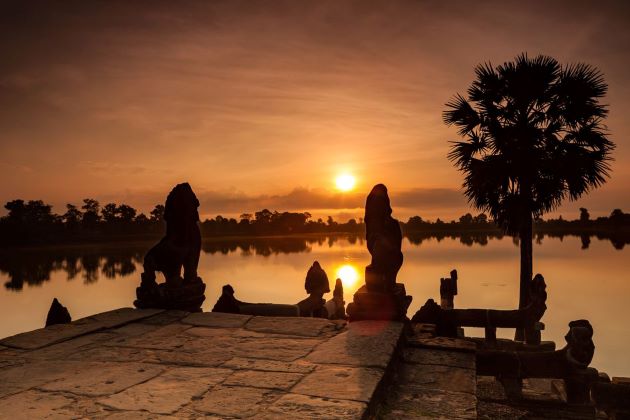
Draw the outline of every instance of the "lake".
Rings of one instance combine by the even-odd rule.
[[[75,319],[120,307],[132,306],[142,270],[142,258],[152,243],[113,244],[0,251],[0,338],[42,327],[53,297],[57,297]],[[630,275],[630,247],[594,238],[588,243],[578,236],[540,238],[534,245],[534,272],[543,274],[547,282],[548,308],[542,320],[546,325],[542,340],[554,340],[559,348],[563,346],[569,320],[589,319],[594,328],[595,355],[592,366],[613,376],[630,376]],[[255,302],[296,303],[305,297],[304,280],[307,270],[316,259],[328,274],[332,287],[337,276],[343,279],[346,304],[351,302],[353,293],[363,282],[363,271],[370,258],[363,238],[348,236],[312,236],[303,237],[209,240],[204,242],[198,272],[207,284],[204,312],[211,310],[224,284],[232,284],[239,300]],[[459,294],[455,299],[455,308],[479,308],[514,309],[518,301],[519,249],[511,237],[471,239],[446,237],[442,238],[405,239],[403,243],[404,263],[398,278],[414,298],[408,314],[410,318],[429,297],[439,302],[439,279],[446,276],[453,267],[459,271]],[[513,337],[513,330],[498,330],[498,336]],[[482,335],[482,330],[467,329],[467,334]]]

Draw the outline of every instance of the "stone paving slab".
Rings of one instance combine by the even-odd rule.
[[[221,328],[241,328],[253,317],[250,315],[246,315],[210,312],[200,312],[198,313],[193,313],[182,319],[182,323],[198,326]]]
[[[283,390],[286,391],[290,389],[305,376],[299,373],[279,372],[248,370],[241,370],[230,375],[223,383],[224,385],[233,386],[246,386],[260,388]]]
[[[153,316],[164,311],[162,310],[149,309],[141,310],[129,308],[123,308],[76,320],[69,324],[58,324],[28,332],[15,335],[1,340],[0,344],[10,347],[22,349],[36,349],[108,328],[110,328]]]
[[[0,399],[0,418],[17,420],[20,419],[28,420],[37,419],[48,419],[71,418],[72,413],[65,408],[74,403],[74,399],[58,394],[54,394],[37,391],[28,391]]]
[[[395,350],[399,343],[403,328],[403,324],[398,322],[380,321],[360,321],[350,323],[347,330],[322,343],[307,358],[309,362],[328,364],[339,364],[359,366],[368,366],[384,368],[388,365]]]
[[[263,410],[281,395],[278,391],[267,390],[259,388],[219,386],[212,389],[200,400],[193,402],[192,407],[198,411],[203,413],[241,418],[254,416]]]
[[[252,319],[245,325],[245,329],[259,332],[303,336],[316,337],[322,333],[325,329],[332,330],[336,329],[336,324],[326,319],[316,318],[273,317],[259,316]]]
[[[55,326],[8,338],[9,346],[0,344],[0,418],[138,418],[142,419],[199,418],[322,418],[339,419],[363,417],[368,409],[401,340],[402,323],[364,321],[351,324],[306,318],[279,318],[210,313],[189,314],[179,311],[155,311],[123,309],[93,316],[62,326]]]
[[[258,418],[265,419],[271,419],[286,418],[303,420],[314,419],[360,419],[368,406],[362,402],[325,398],[289,393],[284,395],[268,408],[267,412]]]
[[[256,359],[241,357],[235,357],[220,365],[223,367],[240,370],[254,370],[276,372],[303,373],[303,374],[312,372],[317,365],[307,362],[302,361],[292,362],[286,362],[261,359]]]
[[[369,402],[384,374],[382,369],[363,367],[327,366],[319,366],[315,371],[309,374],[291,390],[292,392],[307,395],[328,398],[351,400],[356,401]]]
[[[78,395],[94,397],[113,394],[124,390],[134,385],[144,382],[157,376],[164,371],[164,368],[156,365],[136,363],[75,363],[71,362],[57,378],[39,387],[40,390],[72,393]]]
[[[198,399],[211,387],[221,382],[231,375],[232,371],[228,369],[206,368],[173,368],[163,374],[148,381],[129,388],[123,391],[98,400],[100,404],[119,410],[137,411],[146,411],[156,414],[172,414],[193,400]]]

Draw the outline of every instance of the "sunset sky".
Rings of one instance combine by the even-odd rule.
[[[473,66],[485,61],[500,64],[522,52],[551,55],[563,62],[585,62],[601,69],[609,86],[607,124],[616,147],[611,180],[603,187],[575,203],[566,203],[559,211],[564,217],[577,217],[577,207],[587,207],[593,216],[608,215],[614,207],[630,212],[630,7],[620,1],[506,2],[290,0],[282,1],[68,1],[0,1],[0,203],[16,198],[45,200],[62,214],[66,202],[78,204],[86,197],[130,204],[146,212],[159,203],[176,183],[189,181],[200,199],[202,217],[239,214],[266,208],[273,210],[307,210],[317,215],[331,214],[341,218],[359,215],[369,188],[380,181],[388,186],[396,216],[404,220],[412,214],[450,219],[471,210],[459,190],[463,177],[446,158],[450,140],[457,140],[456,130],[441,123],[444,105],[456,92],[464,93],[474,77]],[[335,189],[335,178],[344,172],[356,176],[356,188],[346,193]]]

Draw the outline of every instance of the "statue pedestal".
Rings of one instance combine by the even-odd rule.
[[[205,299],[205,290],[206,286],[202,279],[198,277],[195,280],[189,281],[184,280],[176,282],[156,284],[155,281],[151,282],[143,280],[141,286],[136,289],[137,300],[134,301],[134,306],[141,309],[152,308],[181,310],[191,312],[201,312],[201,306]]]
[[[352,303],[348,304],[347,308],[347,312],[350,321],[369,320],[389,320],[402,321],[406,319],[406,313],[413,297],[406,295],[404,284],[396,282],[391,292],[384,292],[370,291],[366,285],[362,286],[354,295]]]

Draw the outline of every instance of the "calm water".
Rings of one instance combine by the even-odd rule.
[[[27,250],[0,253],[0,317],[0,337],[42,327],[52,298],[57,297],[69,310],[73,319],[124,306],[132,306],[140,276],[142,256],[152,243],[79,247],[78,248]],[[630,246],[615,246],[609,241],[593,239],[585,250],[579,237],[553,238],[545,237],[534,249],[534,271],[544,274],[548,287],[548,309],[543,319],[546,325],[542,339],[555,341],[561,348],[569,320],[588,318],[594,327],[596,350],[593,366],[615,376],[630,376],[630,283],[629,268]],[[218,297],[222,284],[231,283],[239,300],[257,302],[296,303],[305,297],[303,283],[307,268],[317,259],[327,272],[332,284],[337,276],[343,278],[346,302],[351,302],[353,293],[363,282],[363,268],[370,259],[362,238],[342,237],[309,237],[205,242],[200,262],[200,274],[207,284],[205,311],[210,310]],[[518,305],[519,250],[510,237],[473,242],[468,239],[427,239],[415,244],[406,239],[403,244],[405,261],[398,276],[414,299],[409,313],[410,317],[429,298],[439,299],[439,277],[445,277],[453,267],[459,270],[459,295],[455,300],[456,307],[511,309]],[[512,337],[513,331],[503,330],[503,337]],[[481,331],[470,330],[466,332],[480,335]]]

